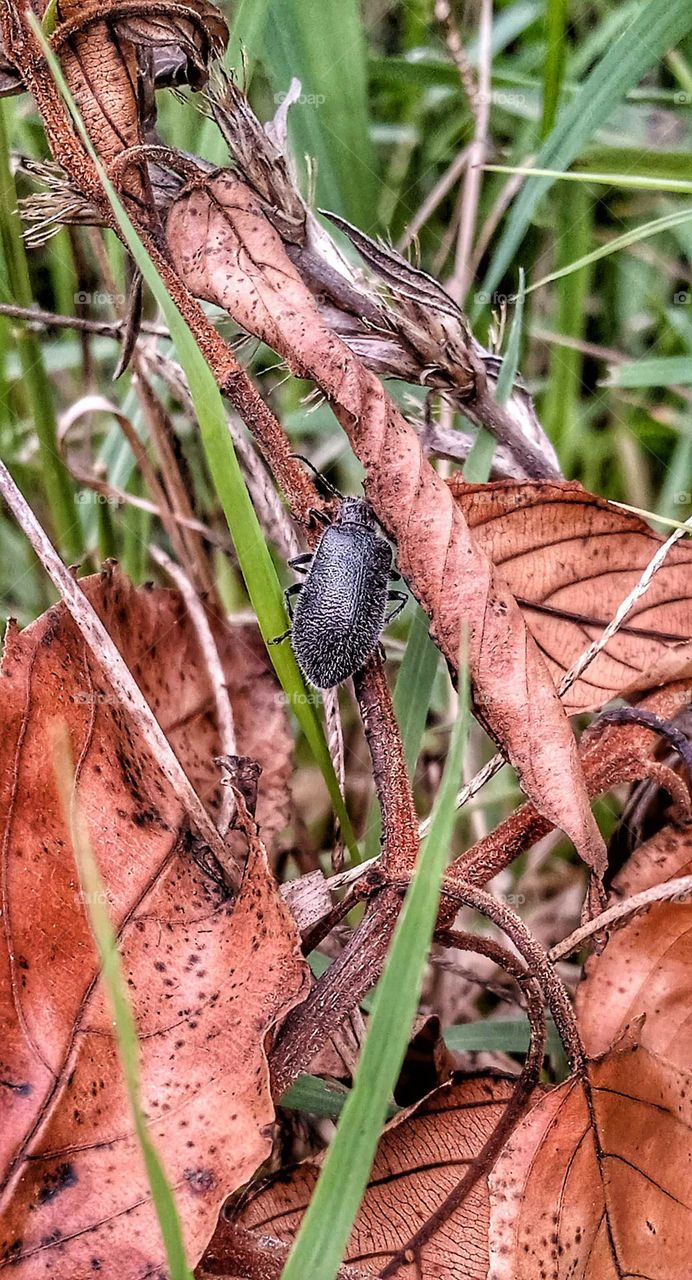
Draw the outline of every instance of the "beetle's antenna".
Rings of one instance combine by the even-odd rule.
[[[316,477],[332,495],[342,500],[344,499],[344,495],[325,477],[307,457],[298,453],[292,453],[292,457],[300,460],[306,464]]]

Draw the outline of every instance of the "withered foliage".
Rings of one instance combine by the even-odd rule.
[[[226,74],[213,75],[206,103],[230,147],[229,166],[218,170],[164,145],[156,133],[156,89],[173,85],[208,86],[211,62],[227,45],[226,21],[208,0],[123,0],[101,5],[65,0],[37,8],[97,151],[228,400],[243,419],[309,546],[316,540],[310,510],[323,504],[283,429],[199,302],[212,302],[324,395],[365,469],[365,492],[454,677],[467,630],[475,714],[516,769],[528,802],[457,858],[446,871],[436,938],[451,953],[480,957],[518,986],[532,1036],[522,1073],[458,1072],[385,1129],[340,1276],[585,1280],[686,1275],[689,1234],[691,964],[687,898],[650,904],[646,891],[692,873],[690,781],[678,752],[692,687],[690,551],[682,541],[668,547],[638,518],[564,480],[520,377],[505,405],[495,399],[498,364],[438,282],[334,215],[363,264],[348,264],[297,188],[287,156],[285,108],[264,128]],[[157,451],[155,464],[119,414],[175,556],[155,555],[185,590],[134,589],[115,568],[79,581],[84,610],[58,605],[21,633],[10,623],[0,673],[0,813],[4,926],[0,1085],[10,1103],[2,1135],[2,1263],[24,1280],[91,1274],[128,1278],[161,1273],[165,1261],[142,1158],[135,1138],[88,913],[53,769],[53,722],[66,723],[76,763],[72,802],[87,826],[119,944],[139,1038],[143,1109],[176,1195],[189,1262],[205,1273],[265,1280],[280,1274],[323,1163],[319,1155],[287,1170],[274,1139],[277,1101],[298,1075],[340,1062],[338,1032],[379,976],[419,847],[418,821],[382,658],[376,653],[353,681],[382,815],[382,856],[365,873],[326,883],[290,790],[292,734],[256,628],[224,618],[205,539],[216,534],[196,519],[170,422],[150,379],[153,371],[184,404],[188,393],[170,359],[137,341],[137,306],[131,308],[124,351]],[[61,221],[114,226],[112,211],[48,70],[22,2],[0,0],[0,93],[31,92],[52,146],[53,164],[28,167],[48,188],[23,204],[37,244]],[[575,1002],[529,924],[483,886],[554,828],[567,832],[589,870],[583,933],[562,945],[592,948]],[[495,434],[494,484],[446,483],[430,463],[431,452],[462,461],[470,445],[465,435],[407,419],[380,380],[391,375],[417,384]],[[608,938],[600,915],[608,858],[589,800],[632,782],[644,839],[611,885],[611,903],[623,906]],[[82,622],[91,605],[132,675],[190,784],[187,807],[155,757]],[[242,458],[267,534],[286,549],[297,537],[247,440]],[[591,724],[577,745],[568,713],[598,710],[615,696],[630,699],[640,722]],[[290,817],[298,866],[312,873],[281,891],[269,867]],[[548,1007],[567,1051],[568,1078],[540,1082]],[[513,943],[512,952],[488,934],[461,931],[458,908],[479,911]],[[573,669],[632,592],[630,611],[585,669]],[[313,983],[303,955],[324,940],[334,963]],[[336,763],[345,760],[335,699],[327,710]],[[345,941],[336,928],[361,898],[367,909]],[[278,1175],[222,1206],[272,1160]],[[17,502],[13,507],[47,565],[46,546]],[[347,1047],[350,1071],[363,1021],[355,1014]],[[218,850],[238,874],[231,893]]]
[[[201,1253],[231,1182],[243,1183],[270,1152],[271,1099],[264,1037],[305,992],[307,975],[295,927],[278,894],[262,843],[251,844],[240,894],[232,901],[199,864],[184,810],[94,663],[62,604],[20,634],[11,629],[5,644],[0,684],[2,712],[1,779],[5,946],[2,955],[2,1078],[12,1104],[2,1128],[3,1233],[0,1254],[22,1276],[77,1273],[96,1264],[128,1277],[162,1265],[161,1242],[118,1063],[110,1011],[99,977],[99,966],[53,766],[52,729],[57,721],[67,724],[77,766],[73,798],[87,826],[118,940],[139,1032],[143,1104],[175,1190],[190,1253]],[[213,802],[209,765],[216,752],[213,701],[194,633],[177,593],[133,588],[111,572],[81,584],[142,686],[201,793]],[[286,770],[291,745],[253,627],[230,630],[216,624],[237,724],[238,743],[265,764],[272,781],[261,808],[268,838],[286,820]]]

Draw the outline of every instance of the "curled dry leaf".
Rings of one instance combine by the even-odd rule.
[[[486,1280],[488,1265],[487,1235],[489,1212],[487,1180],[482,1175],[463,1203],[446,1218],[436,1213],[467,1172],[504,1113],[517,1081],[508,1076],[480,1075],[444,1085],[388,1126],[379,1145],[367,1190],[354,1225],[345,1260],[360,1275],[379,1275],[420,1229],[429,1225],[431,1237],[415,1250],[415,1256],[395,1269],[397,1280],[449,1280],[462,1275],[465,1280]],[[244,1206],[237,1220],[242,1228],[287,1244],[293,1241],[321,1170],[319,1161],[306,1161],[292,1171],[281,1173]],[[233,1225],[220,1224],[219,1231],[227,1241],[228,1263],[232,1270]],[[217,1236],[210,1247],[219,1255]]]
[[[107,169],[128,149],[144,142],[141,109],[145,83],[155,72],[157,58],[175,65],[175,82],[203,87],[211,57],[224,51],[229,32],[221,12],[208,0],[112,0],[108,4],[91,0],[61,0],[54,10],[51,42],[60,59],[64,76],[79,108],[92,141]],[[123,195],[136,206],[139,216],[156,224],[155,205],[151,186],[145,167],[139,163],[126,169],[122,183]],[[0,93],[17,92],[23,85],[18,71],[14,73],[12,39],[10,35],[0,65]],[[59,135],[65,124],[49,114],[44,121],[52,143],[57,145],[56,156],[60,155]],[[33,7],[42,17],[48,8],[47,0],[33,0]],[[148,68],[142,50],[153,50],[154,68]],[[9,16],[6,35],[14,30]],[[30,87],[35,89],[32,73]]]
[[[667,791],[683,813],[689,813],[690,793],[682,775],[654,757],[658,739],[652,732],[638,725],[606,723],[600,730],[597,722],[581,736],[580,753],[589,795],[595,797],[622,783],[650,778]],[[521,806],[451,865],[448,874],[452,879],[470,880],[474,884],[484,884],[550,830],[550,824],[532,803]],[[671,683],[643,698],[637,706],[670,721],[690,704],[691,692],[689,678]]]
[[[692,1229],[689,1188],[692,1159],[692,1076],[637,1046],[608,1054],[588,1064],[583,1077],[573,1076],[541,1099],[514,1132],[490,1177],[491,1221],[490,1232],[491,1280],[619,1280],[625,1277],[676,1280],[689,1274],[689,1242]]]
[[[264,1042],[267,1033],[303,996],[308,979],[293,921],[279,898],[261,842],[252,840],[240,894],[231,902],[192,860],[185,813],[100,673],[64,607],[58,605],[21,633],[9,628],[0,678],[0,830],[2,834],[5,924],[0,1009],[0,1077],[4,1097],[0,1163],[3,1207],[0,1255],[18,1277],[98,1274],[122,1279],[154,1273],[164,1265],[161,1240],[120,1074],[110,1009],[99,978],[97,957],[55,783],[51,750],[51,722],[57,717],[67,724],[78,774],[74,796],[87,825],[119,944],[139,1034],[143,1108],[175,1192],[190,1260],[196,1262],[208,1240],[225,1194],[249,1178],[268,1153],[273,1112]],[[131,588],[118,574],[108,573],[82,583],[198,784],[204,783],[207,751],[214,748],[211,693],[192,629],[174,592]],[[224,653],[234,699],[239,746],[261,746],[252,715],[264,716],[262,686],[271,683],[247,634],[231,632]],[[270,753],[281,745],[265,735],[261,756],[271,773]],[[261,701],[253,712],[255,688]]]
[[[588,645],[600,635],[663,542],[643,520],[586,491],[578,483],[534,481],[468,485],[455,476],[449,485],[478,543],[496,566],[517,600],[556,684]],[[572,712],[596,709],[620,693],[646,689],[682,674],[690,659],[689,641],[692,636],[692,544],[687,540],[675,544],[644,595],[613,639],[566,694],[563,703]]]
[[[620,1038],[630,1024],[638,1023],[637,1037],[641,1044],[684,1068],[692,1059],[692,909],[689,897],[681,901],[661,902],[632,917],[611,936],[602,954],[590,957],[577,996],[578,1018],[587,1050],[599,1054]],[[692,874],[692,824],[666,827],[637,849],[614,882],[612,898],[615,902],[658,884]]]
[[[544,663],[513,598],[482,549],[475,542],[448,488],[424,458],[417,434],[397,410],[380,383],[321,319],[317,306],[252,192],[227,170],[183,192],[170,209],[167,225],[168,246],[176,268],[191,292],[226,309],[237,322],[282,355],[296,375],[312,378],[323,391],[366,470],[366,493],[382,526],[397,540],[397,564],[431,618],[431,631],[451,666],[456,668],[464,628],[470,631],[470,663],[478,712],[517,768],[523,785],[540,809],[569,834],[587,864],[601,869],[605,859],[603,844],[590,811],[574,740]]]

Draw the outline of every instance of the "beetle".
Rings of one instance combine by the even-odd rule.
[[[271,643],[279,643],[290,637],[296,660],[304,676],[315,688],[326,689],[337,686],[359,670],[376,649],[384,627],[400,613],[409,598],[404,591],[390,589],[390,582],[400,580],[400,575],[392,569],[392,550],[388,542],[378,534],[374,515],[365,499],[339,495],[342,503],[333,521],[323,512],[312,512],[326,524],[314,553],[303,553],[288,562],[296,572],[305,575],[305,581],[291,586],[284,593],[292,627]],[[387,615],[387,605],[395,605]]]

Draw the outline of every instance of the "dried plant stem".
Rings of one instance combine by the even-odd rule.
[[[436,936],[443,945],[488,954],[518,982],[524,990],[530,1029],[529,1051],[511,1097],[498,1123],[460,1181],[441,1204],[395,1254],[380,1273],[381,1278],[393,1277],[414,1260],[422,1268],[420,1252],[427,1241],[432,1238],[467,1197],[480,1178],[487,1176],[516,1125],[525,1111],[540,1076],[544,1055],[546,1027],[540,985],[508,950],[495,942],[486,947],[484,939],[452,930],[443,930]]]
[[[175,522],[179,529],[185,555],[183,559],[195,589],[203,593],[207,599],[221,607],[215,580],[202,540],[189,526],[181,521],[181,517],[188,521],[194,517],[194,513],[189,491],[190,487],[182,475],[174,431],[168,415],[143,372],[140,362],[135,355],[134,366],[133,387],[141,405],[151,440],[158,456],[159,465],[162,481],[168,500],[171,520]]]
[[[468,146],[460,151],[429,193],[407,225],[406,230],[397,243],[397,250],[402,253],[406,250],[464,172],[469,162],[472,147]]]
[[[492,0],[481,0],[479,34],[479,81],[472,105],[475,116],[475,130],[464,183],[460,214],[454,275],[447,285],[448,292],[461,306],[466,296],[471,280],[470,266],[483,173],[482,167],[485,160],[490,116],[492,52]],[[446,24],[447,31],[455,30],[447,0],[437,0],[450,12]],[[457,46],[460,51],[462,47],[457,34]]]
[[[448,49],[456,67],[472,113],[477,118],[480,110],[479,97],[479,88],[476,82],[476,76],[472,65],[465,51],[461,37],[449,0],[436,0],[435,7],[435,17],[443,28]]]
[[[354,686],[360,709],[365,734],[372,757],[374,777],[382,814],[382,840],[381,871],[388,880],[411,874],[417,858],[420,844],[412,792],[400,733],[382,659],[378,653],[369,659],[365,667],[354,675]]]
[[[25,321],[30,328],[40,330],[55,328],[63,328],[118,339],[122,337],[126,326],[126,321],[111,322],[65,315],[43,310],[37,307],[23,307],[0,302],[0,316]],[[168,337],[168,330],[162,326],[143,321],[140,326],[141,332],[160,337]]]
[[[562,1040],[571,1068],[576,1071],[583,1067],[585,1055],[569,995],[546,953],[519,916],[505,904],[499,902],[489,893],[471,884],[460,882],[451,892],[446,885],[443,891],[443,901],[470,907],[488,918],[501,929],[514,945],[526,964],[530,975],[534,977],[540,985]]]
[[[240,882],[240,869],[229,862],[228,852],[211,818],[193,787],[122,657],[82,589],[61,560],[3,463],[0,460],[0,493],[26,536],[61,596],[98,665],[135,724],[150,752],[153,760],[175,791],[199,834],[224,868],[233,886],[237,888]]]
[[[192,583],[185,572],[159,547],[152,545],[149,550],[152,558],[172,579],[182,595],[198,640],[208,675],[214,699],[222,755],[234,756],[237,750],[233,712],[222,665],[205,608]],[[221,808],[217,824],[221,836],[227,835],[235,810],[234,794],[232,787],[224,787]]]
[[[623,922],[632,915],[657,903],[679,899],[688,902],[692,893],[692,874],[654,886],[613,905],[576,930],[571,934],[553,947],[549,953],[549,959],[554,962],[559,960],[579,949],[593,936],[619,922]]]
[[[351,937],[346,947],[312,989],[306,1001],[289,1015],[280,1032],[270,1058],[272,1096],[279,1097],[299,1074],[305,1071],[317,1052],[379,978],[401,908],[402,896],[397,886],[383,889],[369,905],[363,922]]]

